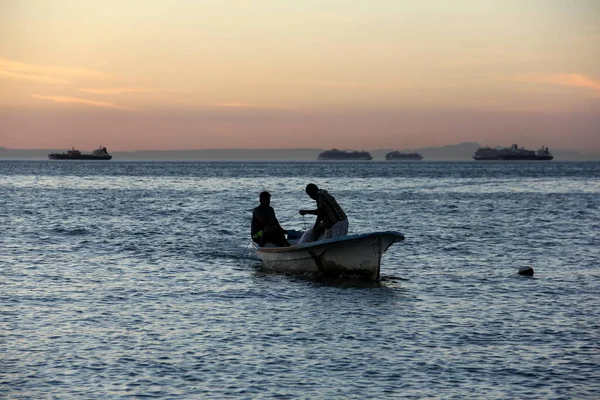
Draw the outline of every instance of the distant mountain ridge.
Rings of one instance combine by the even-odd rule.
[[[317,160],[319,153],[327,149],[313,148],[301,148],[297,149],[212,149],[190,150],[144,150],[128,152],[118,151],[110,151],[115,161],[203,161],[310,161]],[[386,153],[396,150],[403,152],[417,152],[422,154],[425,161],[461,161],[472,160],[472,156],[478,148],[484,146],[474,142],[465,142],[457,144],[433,147],[406,149],[376,149],[370,151],[374,161],[384,161]],[[65,149],[8,149],[0,146],[0,159],[20,159],[24,160],[47,159],[48,153],[65,151]],[[600,153],[583,153],[576,151],[549,149],[557,161],[600,161]]]

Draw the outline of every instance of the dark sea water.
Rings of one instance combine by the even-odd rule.
[[[435,398],[478,399],[600,399],[600,163],[537,162],[279,163],[0,161],[0,397],[14,399],[194,398],[295,399]],[[311,181],[334,194],[350,218],[350,233],[392,230],[406,234],[406,242],[393,245],[383,257],[381,282],[277,274],[266,271],[248,248],[250,215],[261,190],[270,190],[275,210],[284,228],[300,229],[314,220],[297,215],[297,209],[314,207],[303,188]],[[519,276],[516,271],[525,265],[535,268],[534,277]]]

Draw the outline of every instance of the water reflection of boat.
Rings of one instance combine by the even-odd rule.
[[[547,147],[542,146],[541,148],[536,151],[526,149],[523,147],[518,147],[516,143],[509,147],[496,147],[498,148],[485,147],[479,148],[473,156],[473,159],[478,160],[552,160],[553,158]]]
[[[295,245],[299,239],[292,239],[288,232],[288,240],[292,246],[288,247],[259,247],[254,245],[257,255],[266,267],[278,272],[289,273],[318,273],[328,276],[351,275],[373,280],[379,280],[382,254],[393,244],[404,240],[404,236],[397,232],[376,232],[367,234],[346,236]]]
[[[422,160],[423,156],[419,153],[415,152],[404,153],[397,151],[394,151],[387,153],[385,157],[386,160],[394,161],[415,160]]]
[[[369,152],[363,151],[346,151],[335,149],[330,150],[326,150],[319,154],[318,160],[371,160],[373,158]]]
[[[80,151],[73,148],[65,153],[50,153],[48,156],[49,159],[60,160],[111,160],[113,155],[110,155],[105,147],[100,147],[90,154],[86,153],[81,153]]]

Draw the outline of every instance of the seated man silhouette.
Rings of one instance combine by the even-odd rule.
[[[269,192],[264,191],[259,194],[260,205],[253,209],[253,213],[251,227],[251,236],[253,241],[258,244],[259,247],[264,247],[266,243],[270,242],[279,247],[283,247],[290,246],[290,243],[286,240],[285,235],[286,231],[281,227],[275,215],[274,209],[270,205],[270,198],[271,196]]]

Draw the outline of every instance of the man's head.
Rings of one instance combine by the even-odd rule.
[[[269,192],[265,191],[262,191],[259,196],[260,204],[265,205],[269,205],[270,203],[270,198],[271,196]]]
[[[318,190],[319,190],[317,186],[315,184],[311,183],[309,183],[306,187],[306,189],[305,190],[308,196],[315,200],[317,199]]]

